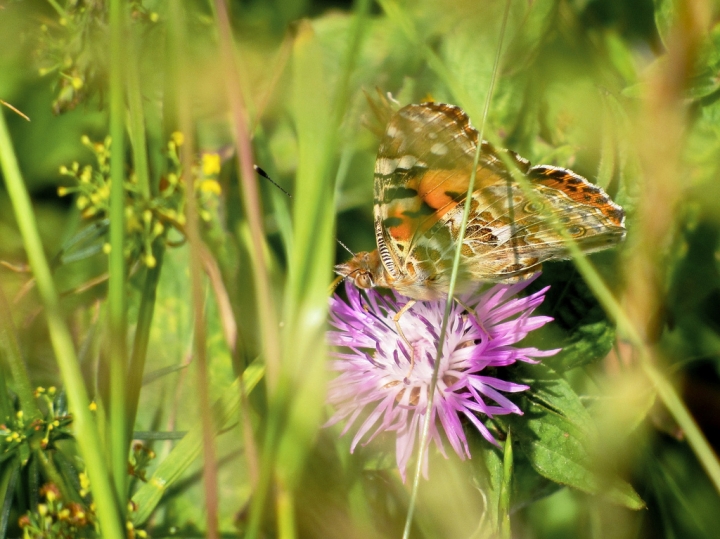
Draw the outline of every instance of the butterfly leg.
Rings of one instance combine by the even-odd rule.
[[[475,315],[475,310],[467,305],[461,300],[457,297],[454,297],[454,300],[469,313]],[[488,340],[492,340],[492,336],[485,328],[482,324],[482,321],[476,319],[481,330],[486,335]]]
[[[404,334],[400,325],[399,321],[403,314],[413,307],[416,301],[411,299],[394,315],[393,319],[398,333],[406,344],[408,345],[410,352],[410,368],[405,378],[408,379],[414,367],[414,348],[413,346]]]
[[[332,295],[336,289],[345,277],[343,276],[337,276],[332,282],[328,289],[328,295]]]

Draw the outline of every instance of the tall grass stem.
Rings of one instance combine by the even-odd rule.
[[[125,539],[125,531],[119,506],[106,464],[105,454],[101,447],[99,434],[89,407],[90,403],[79,366],[73,340],[61,313],[58,296],[40,238],[29,195],[25,187],[13,148],[4,115],[0,112],[0,161],[8,192],[30,264],[37,283],[37,287],[45,308],[51,340],[73,415],[76,439],[84,460],[86,469],[92,483],[93,494],[96,502],[96,511],[103,535],[109,539]]]
[[[447,331],[449,317],[457,282],[464,238],[468,222],[478,166],[482,147],[483,136],[500,62],[511,1],[506,0],[490,82],[480,123],[478,129],[478,141],[464,206],[463,217],[458,235],[448,291],[448,297],[438,340],[432,378],[427,397],[428,401],[427,408],[423,421],[417,460],[409,506],[403,535],[403,539],[409,539],[413,514],[416,506],[424,456],[428,439],[439,370],[443,351],[443,345]]]
[[[202,254],[204,249],[199,228],[199,218],[193,171],[195,156],[195,134],[190,86],[190,76],[188,58],[191,50],[186,46],[188,42],[186,6],[175,1],[171,8],[172,29],[170,36],[171,54],[175,55],[177,100],[179,125],[184,138],[181,155],[183,180],[185,185],[186,201],[186,231],[190,252],[190,273],[194,336],[195,365],[197,370],[197,385],[200,416],[202,420],[203,440],[203,472],[206,515],[206,536],[211,539],[219,537],[217,474],[217,464],[215,450],[215,438],[210,406],[205,309],[205,297],[203,286]]]
[[[126,4],[121,0],[111,0],[109,17],[110,35],[110,89],[111,183],[109,216],[110,220],[110,240],[108,302],[109,338],[105,353],[110,362],[109,405],[110,422],[111,467],[117,495],[123,514],[127,490],[127,470],[129,438],[126,422],[126,405],[127,349],[126,344],[127,324],[126,289],[126,268],[124,247],[125,229],[125,191],[124,187],[125,145],[125,94],[123,46],[126,38],[125,15]]]

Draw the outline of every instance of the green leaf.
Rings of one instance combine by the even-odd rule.
[[[534,468],[526,455],[519,447],[517,440],[514,440],[519,449],[514,452],[514,471],[513,469],[514,485],[511,512],[512,513],[535,502],[553,494],[564,487],[539,474]]]
[[[720,24],[714,26],[707,36],[707,38],[702,40],[698,57],[695,63],[695,68],[690,78],[688,92],[690,97],[695,99],[708,96],[720,89]]]
[[[590,363],[603,358],[609,353],[615,340],[615,328],[606,320],[581,325],[566,341],[561,352],[549,362],[561,372]]]
[[[522,366],[520,380],[531,384],[531,389],[524,396],[524,401],[521,405],[525,416],[508,416],[507,421],[534,469],[543,476],[557,483],[573,487],[584,492],[602,495],[611,501],[633,509],[641,509],[645,504],[629,484],[617,477],[600,472],[594,464],[591,449],[597,444],[597,430],[591,418],[579,398],[566,381],[544,365],[530,366]]]
[[[202,436],[203,428],[201,424],[196,424],[188,433],[173,449],[167,457],[158,467],[150,479],[138,491],[131,499],[138,505],[138,510],[134,517],[134,522],[137,526],[147,520],[169,487],[174,484],[199,455],[202,448]],[[237,417],[241,394],[237,381],[226,389],[221,397],[212,408],[214,424],[214,429],[216,433],[221,429],[232,419]],[[248,395],[261,379],[264,373],[264,367],[256,360],[244,371],[243,380]]]
[[[540,48],[545,40],[554,29],[557,23],[558,1],[547,1],[543,2],[521,3],[513,3],[513,13],[510,20],[517,23],[517,27],[509,29],[511,38],[505,53],[504,71],[513,73],[527,69],[528,65],[535,59]]]
[[[667,47],[669,37],[676,15],[677,10],[676,5],[677,0],[654,0],[655,10],[655,20],[658,33],[664,45]]]
[[[31,453],[29,444],[25,441],[21,443],[18,448],[18,451],[22,465],[25,466],[30,458]]]
[[[508,430],[504,446],[503,467],[503,476],[501,486],[499,499],[498,518],[500,525],[500,536],[504,539],[511,539],[510,517],[511,495],[513,480],[513,470],[514,464],[513,460],[512,438],[511,431]]]
[[[686,82],[687,89],[686,94],[689,99],[698,99],[709,96],[720,89],[720,25],[715,25],[707,35],[700,38],[697,54]],[[668,63],[668,57],[666,53],[654,60],[645,70],[645,80],[624,89],[622,94],[629,97],[641,98],[647,95],[652,89],[650,81],[659,74],[673,68]]]
[[[6,537],[6,535],[13,498],[13,493],[15,489],[15,485],[20,475],[20,464],[16,458],[2,467],[2,473],[0,477],[0,500],[2,500],[2,504],[0,507],[0,537]]]
[[[552,347],[563,348],[557,355],[546,358],[543,362],[558,372],[562,372],[594,362],[606,356],[610,351],[615,340],[615,329],[608,319],[604,311],[585,282],[570,263],[553,264],[553,271],[547,271],[531,285],[533,291],[550,284],[546,298],[538,313],[552,316],[555,320],[548,328],[529,337],[528,342],[541,348],[548,348],[547,339],[548,332],[552,335]]]
[[[523,364],[517,366],[515,381],[529,385],[531,389],[522,395],[529,401],[566,418],[576,429],[588,436],[594,436],[597,432],[592,418],[569,383],[550,367],[544,364],[531,365]],[[533,415],[526,416],[528,421],[533,421]]]
[[[481,522],[479,538],[484,539],[490,539],[496,537],[499,530],[499,523],[498,518],[500,507],[500,499],[503,481],[503,461],[497,448],[489,444],[483,438],[470,436],[471,452],[476,469],[475,480],[479,489],[484,495],[485,505]]]

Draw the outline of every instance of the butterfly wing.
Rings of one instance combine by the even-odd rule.
[[[446,293],[466,196],[478,141],[478,134],[463,111],[455,106],[437,103],[405,106],[391,117],[379,150],[375,170],[374,206],[376,238],[381,259],[398,292],[420,299],[430,299]],[[570,171],[546,166],[530,168],[530,163],[513,152],[495,149],[483,140],[461,261],[461,281],[497,281],[512,280],[538,270],[542,261],[566,257],[563,239],[546,220],[548,211],[560,216],[561,222],[585,251],[598,250],[618,241],[624,233],[622,209],[613,203],[603,191]],[[526,175],[542,204],[529,201],[499,156],[500,151],[507,152],[506,160]]]
[[[374,208],[376,237],[382,262],[398,288],[403,289],[402,283],[416,282],[425,287],[445,287],[448,264],[452,264],[453,237],[451,229],[444,225],[435,226],[465,198],[477,142],[477,133],[462,110],[451,105],[431,103],[403,107],[391,117],[379,149],[375,170]],[[478,167],[487,174],[478,176],[478,183],[506,169],[489,144],[485,144]]]

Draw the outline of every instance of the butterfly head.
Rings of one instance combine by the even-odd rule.
[[[356,287],[366,289],[377,287],[388,287],[385,268],[381,262],[380,257],[377,250],[370,252],[362,252],[355,254],[353,258],[347,262],[335,266],[335,272],[344,278],[351,280]]]

